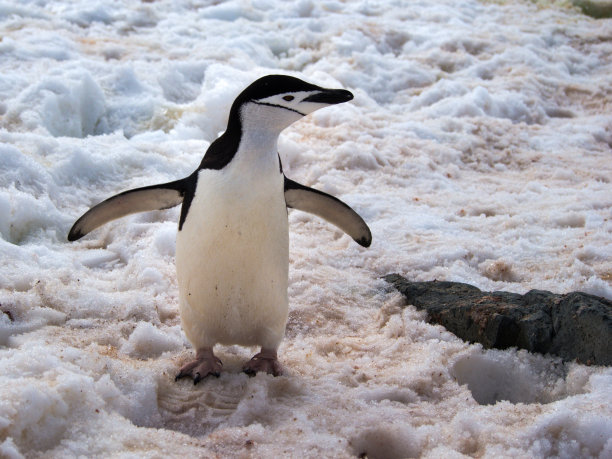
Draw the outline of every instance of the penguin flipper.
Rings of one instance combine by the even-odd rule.
[[[314,214],[328,221],[352,237],[356,242],[364,247],[369,247],[372,239],[371,231],[363,219],[349,206],[340,200],[326,193],[307,187],[289,179],[285,175],[284,182],[284,194],[287,207],[293,208]]]
[[[126,191],[105,200],[90,209],[75,222],[68,235],[68,240],[73,241],[79,239],[98,227],[110,221],[133,213],[167,209],[183,203],[187,178],[177,181],[134,189]]]

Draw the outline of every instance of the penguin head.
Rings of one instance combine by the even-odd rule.
[[[239,114],[243,125],[255,125],[259,128],[265,128],[280,131],[301,118],[323,107],[349,101],[353,98],[352,92],[342,89],[327,89],[306,82],[297,78],[283,75],[268,75],[257,80],[245,89],[237,98],[232,108],[232,113]]]

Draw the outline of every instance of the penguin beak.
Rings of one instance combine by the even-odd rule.
[[[353,99],[353,94],[347,90],[339,89],[322,89],[321,91],[311,95],[304,99],[302,102],[306,102],[326,104],[328,105],[337,104],[349,101]]]

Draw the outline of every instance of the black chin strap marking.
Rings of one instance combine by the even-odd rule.
[[[306,114],[302,113],[297,110],[279,105],[275,104],[268,103],[255,101],[256,100],[252,100],[250,101],[258,105],[262,105],[280,108],[291,111],[297,113],[302,116],[306,116]]]

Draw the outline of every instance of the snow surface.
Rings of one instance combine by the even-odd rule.
[[[483,289],[525,292],[533,288],[564,292],[579,290],[612,298],[612,20],[593,20],[574,10],[540,3],[457,1],[231,1],[24,0],[0,2],[0,395],[0,457],[279,457],[464,457],[612,457],[612,371],[514,350],[484,351],[431,324],[379,278],[396,271],[411,279],[466,281]],[[315,216],[291,211],[290,317],[280,356],[286,375],[246,377],[239,368],[256,350],[234,346],[218,348],[226,372],[195,387],[186,380],[174,383],[173,374],[193,354],[180,328],[173,256],[178,209],[137,215],[109,224],[74,244],[66,241],[68,228],[88,207],[122,190],[184,177],[196,167],[208,145],[224,129],[228,110],[236,94],[257,77],[282,71],[321,85],[351,89],[354,101],[317,112],[284,131],[279,146],[287,176],[343,198],[371,225],[374,241],[367,250]]]

